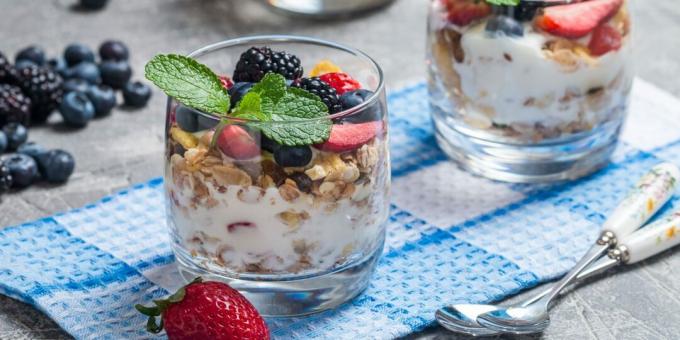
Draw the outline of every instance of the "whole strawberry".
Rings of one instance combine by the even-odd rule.
[[[143,314],[149,316],[147,324],[147,331],[154,333],[158,333],[165,329],[169,339],[207,339],[224,340],[247,339],[269,339],[269,333],[265,322],[251,303],[241,294],[226,284],[219,282],[205,282],[199,277],[187,285],[181,288],[174,294],[163,300],[154,300],[155,306],[147,307],[138,304],[134,307]],[[160,325],[156,323],[157,315],[161,317]]]

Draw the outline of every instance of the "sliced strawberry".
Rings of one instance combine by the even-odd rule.
[[[474,21],[485,17],[491,13],[491,7],[485,0],[443,0],[444,6],[446,7],[448,20],[452,23],[459,26],[465,26]]]
[[[222,76],[217,77],[219,78],[222,85],[225,89],[229,90],[234,84],[230,77],[222,75],[224,76]]]
[[[227,125],[222,131],[217,140],[217,146],[225,155],[238,160],[242,160],[252,158],[260,154],[260,149],[258,145],[251,135],[244,128],[234,125]]]
[[[592,32],[595,28],[615,14],[622,5],[623,0],[592,0],[588,1],[571,4],[548,7],[543,10],[543,14],[539,16],[534,20],[537,27],[551,34],[568,38],[580,38]]]
[[[324,151],[335,152],[343,152],[356,149],[367,143],[383,130],[383,121],[375,121],[358,124],[351,124],[333,125],[332,128],[329,139],[324,143],[316,145],[317,148]]]
[[[333,73],[327,73],[319,76],[320,79],[328,84],[335,89],[338,95],[341,95],[347,92],[353,91],[361,88],[361,84],[346,73],[338,72]]]
[[[622,40],[622,36],[620,32],[610,25],[604,24],[599,26],[594,30],[588,46],[592,55],[596,56],[600,56],[614,50],[618,50],[621,46]]]

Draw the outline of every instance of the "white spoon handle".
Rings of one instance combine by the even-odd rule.
[[[652,168],[647,174],[642,177],[631,191],[627,195],[605,222],[603,226],[603,231],[613,233],[616,238],[623,239],[641,226],[663,206],[673,195],[680,179],[680,169],[676,166],[670,163],[662,163]]]
[[[625,263],[630,264],[644,260],[661,252],[680,244],[680,211],[677,211],[671,215],[653,223],[643,228],[626,238],[614,249],[610,251],[610,256],[614,257]]]

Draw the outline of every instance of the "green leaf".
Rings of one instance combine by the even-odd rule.
[[[134,307],[141,313],[148,316],[158,316],[161,314],[159,309],[156,306],[152,307],[147,307],[140,304],[136,304]]]
[[[222,86],[218,76],[206,66],[191,58],[173,54],[157,55],[145,65],[145,76],[169,96],[173,97],[183,104],[205,112],[223,114],[227,113],[230,107],[230,98],[226,89]]]
[[[520,0],[484,0],[488,3],[494,5],[503,6],[517,6],[520,2]]]
[[[286,83],[285,77],[277,73],[269,72],[256,84],[253,87],[248,93],[255,93],[259,94],[263,98],[268,98],[277,103],[286,93],[288,89]]]
[[[305,122],[295,122],[301,120],[306,120],[320,118],[328,115],[328,109],[318,96],[312,94],[301,89],[292,88],[270,109],[272,110],[271,117],[273,124],[263,124],[259,127],[266,136],[281,144],[290,146],[315,144],[323,142],[329,138],[332,123],[330,119],[321,119]],[[280,125],[275,123],[280,121]]]
[[[260,94],[255,92],[248,92],[241,100],[237,108],[232,114],[235,117],[246,119],[265,121],[269,120],[271,118],[262,110],[262,98]]]

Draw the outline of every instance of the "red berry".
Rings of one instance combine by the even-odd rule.
[[[231,89],[231,88],[234,84],[230,77],[226,76],[222,75],[224,76],[219,76],[220,81],[223,87],[228,90]]]
[[[147,330],[157,334],[164,326],[169,340],[184,339],[197,339],[231,340],[242,339],[265,340],[269,339],[269,332],[264,321],[252,304],[241,294],[226,284],[219,282],[204,282],[198,278],[165,300],[161,300],[154,307],[134,306],[142,313],[154,318],[153,323],[147,325]],[[156,325],[155,316],[162,316],[161,326]]]
[[[218,147],[225,155],[238,160],[250,159],[260,154],[260,148],[254,139],[246,130],[239,126],[235,125],[227,125],[221,132],[216,142]]]
[[[622,36],[620,32],[610,25],[605,24],[598,27],[594,30],[588,46],[592,55],[596,56],[600,56],[614,50],[618,50],[621,46],[622,40]]]
[[[332,128],[329,139],[324,143],[316,145],[317,148],[324,151],[335,152],[343,152],[356,149],[367,143],[383,130],[383,125],[382,121],[371,122],[356,124],[351,124],[333,125]]]
[[[536,26],[545,31],[554,35],[570,38],[579,38],[585,36],[591,32],[602,23],[606,21],[618,11],[624,0],[591,0],[589,1],[576,3],[572,4],[548,7],[543,10],[543,14],[537,17],[535,21]]]
[[[448,20],[452,23],[459,26],[465,26],[474,21],[485,17],[491,13],[491,6],[483,0],[443,0],[443,3],[446,8]]]
[[[342,95],[343,93],[356,90],[361,88],[361,84],[345,73],[339,72],[334,73],[328,73],[318,76],[322,81],[328,84],[335,89],[338,95]]]
[[[230,223],[227,227],[228,232],[233,232],[238,229],[241,228],[253,228],[257,226],[254,223],[250,222],[236,222],[234,223]]]

